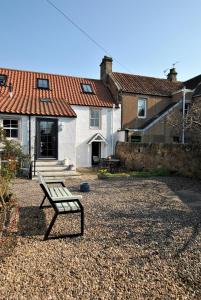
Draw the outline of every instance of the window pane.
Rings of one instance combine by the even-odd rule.
[[[138,116],[143,117],[145,117],[146,113],[145,111],[146,109],[146,100],[144,99],[139,99],[138,102]]]
[[[4,121],[3,119],[3,126],[5,133],[6,137],[8,137],[17,138],[18,136],[18,120],[9,120],[5,119]]]
[[[0,86],[6,85],[7,77],[6,75],[2,75],[1,73],[0,78]]]
[[[18,130],[16,129],[11,129],[11,137],[16,138],[18,137]]]
[[[11,127],[18,128],[18,121],[16,120],[11,120]]]
[[[93,92],[92,88],[90,84],[82,84],[83,91],[87,93],[92,93]]]
[[[46,79],[38,79],[38,88],[48,88],[49,86],[49,81]]]
[[[3,120],[3,127],[10,127],[10,120]]]
[[[4,130],[5,134],[6,137],[10,137],[10,129],[6,129]]]

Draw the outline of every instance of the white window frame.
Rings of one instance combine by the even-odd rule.
[[[17,129],[18,131],[18,137],[5,137],[9,140],[13,140],[20,141],[21,139],[21,119],[13,117],[4,117],[2,118],[0,123],[2,128],[4,129],[2,130],[9,129]],[[3,121],[5,120],[11,120],[9,121],[13,120],[18,122],[18,126],[17,128],[15,127],[4,127]]]
[[[92,107],[94,108],[90,108],[89,119],[89,128],[92,129],[101,129],[101,109],[99,108]],[[91,121],[92,119],[91,115],[92,111],[98,111],[99,115],[99,126],[95,126],[91,125]],[[95,119],[94,117],[93,119]]]
[[[137,107],[137,114],[138,118],[145,119],[147,115],[147,98],[145,97],[140,97],[138,98]],[[139,113],[139,107],[140,109],[139,103],[140,101],[144,101],[145,105],[144,112],[144,116],[140,116]]]

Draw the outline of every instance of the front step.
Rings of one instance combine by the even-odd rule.
[[[46,166],[42,165],[44,166],[36,166],[37,171],[42,172],[47,171],[45,172],[49,172],[56,171],[54,172],[60,171],[64,171],[69,169],[65,166],[59,165],[58,166],[54,165],[50,166],[51,165]]]
[[[45,175],[45,172],[41,172],[42,176],[47,179],[55,179],[60,180],[60,179],[62,180],[66,178],[73,178],[78,177],[78,179],[81,175],[82,174],[75,171],[66,171],[64,174],[64,172],[61,174],[59,176],[57,171],[56,175],[53,173],[48,173],[48,175]],[[36,180],[39,178],[36,176],[32,176],[33,181],[34,180]]]
[[[68,169],[68,166],[63,165],[63,163],[62,161],[54,160],[39,160],[35,162],[35,175],[34,172],[34,167],[33,165],[32,174],[32,178],[34,178],[37,174],[38,170],[42,175],[42,176],[50,178],[56,178],[63,177],[61,178],[72,176],[77,176],[78,173],[73,170]]]
[[[37,160],[35,163],[36,166],[52,166],[54,165],[58,166],[62,166],[63,165],[63,161],[53,160]]]

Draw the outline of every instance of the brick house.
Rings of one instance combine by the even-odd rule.
[[[115,72],[112,71],[112,58],[105,56],[102,61],[100,67],[100,75],[101,79],[110,90],[117,103],[121,103],[121,129],[124,134],[123,138],[127,141],[155,143],[169,143],[181,141],[181,135],[171,127],[167,121],[167,116],[172,113],[175,109],[182,109],[183,98],[185,97],[185,109],[186,111],[190,102],[199,100],[201,96],[201,75],[198,76],[184,82],[177,81],[177,73],[175,68],[170,69],[167,79],[156,78]]]

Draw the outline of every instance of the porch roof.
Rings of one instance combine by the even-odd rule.
[[[93,135],[87,143],[87,144],[91,144],[93,142],[102,142],[106,144],[108,144],[108,143],[104,137],[99,133],[95,133],[97,134]]]

